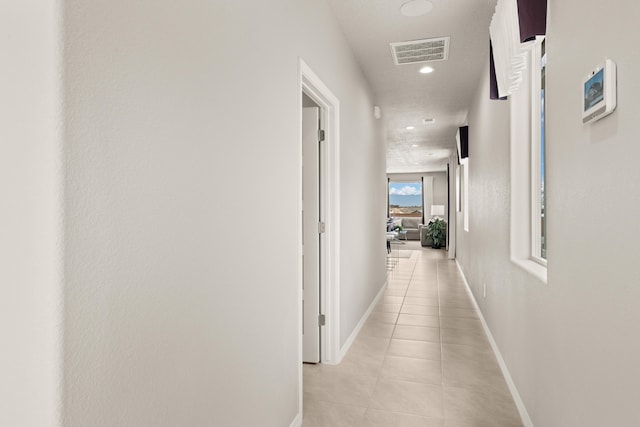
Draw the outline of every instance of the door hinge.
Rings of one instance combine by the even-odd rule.
[[[319,326],[325,326],[326,322],[326,319],[324,314],[320,314],[318,317],[318,322]]]
[[[323,130],[318,130],[318,138],[319,142],[323,142],[325,139],[325,131]]]
[[[323,222],[319,222],[318,225],[318,233],[320,234],[325,233],[325,223]]]

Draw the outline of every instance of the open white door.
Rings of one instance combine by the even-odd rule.
[[[320,181],[319,177],[320,167],[319,145],[320,111],[318,107],[303,108],[302,133],[302,146],[303,159],[302,163],[303,199],[303,293],[303,362],[314,363],[320,362],[320,325],[319,321],[320,311],[320,238],[319,234],[320,220],[319,211]]]

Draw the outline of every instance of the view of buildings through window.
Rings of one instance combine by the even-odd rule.
[[[389,217],[422,217],[423,212],[422,182],[389,182]]]

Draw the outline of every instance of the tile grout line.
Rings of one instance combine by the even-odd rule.
[[[363,422],[366,421],[366,415],[369,410],[375,408],[371,408],[371,399],[380,381],[382,370],[384,366],[384,362],[388,353],[388,350],[396,330],[398,319],[400,312],[399,311],[393,326],[392,332],[386,347],[385,348],[383,356],[383,363],[378,372],[372,393],[369,397],[366,407],[363,419]],[[415,260],[411,272],[411,274],[407,280],[407,287],[401,304],[400,309],[401,310],[404,303],[411,279],[413,277],[413,273],[415,269]],[[396,267],[400,265],[399,261]]]

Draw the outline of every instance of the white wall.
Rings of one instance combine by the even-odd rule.
[[[59,420],[60,300],[60,230],[59,201],[61,148],[59,142],[60,127],[57,16],[56,2],[27,0],[18,2],[1,2],[0,7],[0,150],[0,194],[2,198],[0,216],[0,426],[56,426]]]
[[[298,57],[302,57],[341,101],[342,257],[342,341],[347,337],[384,282],[384,151],[380,130],[371,115],[374,99],[324,1],[279,0],[267,2],[123,1],[96,2],[67,0],[65,12],[67,131],[65,207],[67,211],[64,420],[67,425],[151,425],[288,426],[298,412],[298,274],[297,270],[299,126]]]
[[[640,237],[640,201],[637,185],[640,180],[640,170],[633,161],[640,156],[636,126],[640,111],[639,59],[635,45],[640,33],[635,21],[640,14],[640,7],[635,3],[616,1],[603,8],[598,2],[570,0],[563,2],[549,2],[547,137],[548,284],[544,284],[509,261],[509,102],[489,101],[487,72],[484,76],[470,113],[470,233],[460,231],[458,237],[458,258],[535,426],[623,426],[640,424],[640,414],[637,410],[640,350],[638,335],[640,291],[637,270],[637,242]],[[581,77],[606,57],[613,59],[618,64],[618,108],[611,116],[589,126],[581,125]],[[488,296],[482,299],[482,282],[487,284]]]

